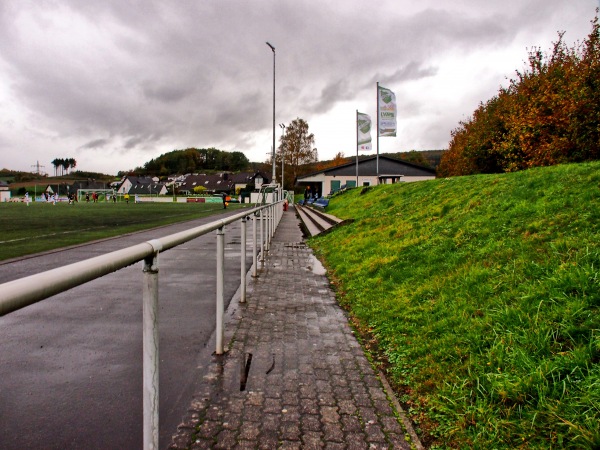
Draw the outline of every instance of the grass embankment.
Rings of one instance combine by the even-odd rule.
[[[406,406],[432,447],[483,448],[600,448],[600,162],[533,169],[517,173],[450,178],[418,183],[377,186],[361,196],[359,188],[333,199],[327,211],[343,218],[354,218],[355,222],[309,242],[324,261],[344,307],[348,309],[357,328],[389,363],[387,370]]]
[[[105,238],[179,222],[196,219],[206,216],[223,212],[222,205],[218,203],[128,203],[121,202],[114,204],[109,202],[89,203],[80,202],[73,205],[61,202],[55,205],[48,203],[31,203],[29,207],[24,203],[0,203],[0,261],[12,258]],[[229,207],[238,208],[242,205],[233,204]]]

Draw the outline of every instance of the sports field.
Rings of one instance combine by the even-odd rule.
[[[17,257],[137,231],[222,213],[223,209],[221,203],[109,203],[105,202],[93,203],[78,203],[71,205],[61,202],[54,205],[47,203],[30,203],[28,207],[23,203],[0,203],[0,261]],[[231,204],[228,209],[242,208],[241,204]]]

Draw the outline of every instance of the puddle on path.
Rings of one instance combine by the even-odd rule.
[[[308,268],[315,274],[318,275],[324,275],[326,274],[326,270],[325,268],[317,258],[313,255],[312,256],[311,254]]]

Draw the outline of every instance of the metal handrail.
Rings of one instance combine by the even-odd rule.
[[[256,218],[260,217],[260,262],[264,265],[264,253],[268,250],[270,241],[282,216],[281,200],[271,204],[255,207],[226,218],[157,239],[152,240],[62,267],[12,281],[0,285],[0,317],[141,261],[143,261],[143,396],[144,420],[144,449],[157,449],[159,444],[158,435],[158,371],[159,367],[158,348],[158,254],[213,231],[217,230],[217,275],[216,354],[222,354],[224,350],[223,342],[224,306],[223,296],[224,226],[242,220],[241,286],[243,286],[240,302],[245,302],[246,271],[245,270],[246,224],[248,216],[253,218],[253,276],[257,276],[258,258],[256,232]]]
[[[179,245],[249,216],[269,207],[271,205],[265,205],[230,217],[161,238],[139,244],[62,267],[8,282],[0,285],[0,317],[55,295],[143,260],[158,251],[165,251]]]

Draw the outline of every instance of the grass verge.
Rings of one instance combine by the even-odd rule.
[[[383,358],[389,375],[425,440],[432,448],[600,448],[600,245],[600,162],[533,169],[511,174],[459,177],[418,183],[377,186],[362,194],[358,188],[333,199],[327,211],[345,219],[354,218],[354,223],[310,240],[310,244],[329,270],[341,304],[348,309],[354,323]]]
[[[200,203],[108,203],[99,203],[79,203],[71,205],[62,202],[55,205],[43,203],[31,203],[29,207],[22,203],[0,203],[0,261],[31,254],[142,230],[194,219],[223,212],[222,204]],[[230,208],[240,208],[241,205],[231,204]]]

